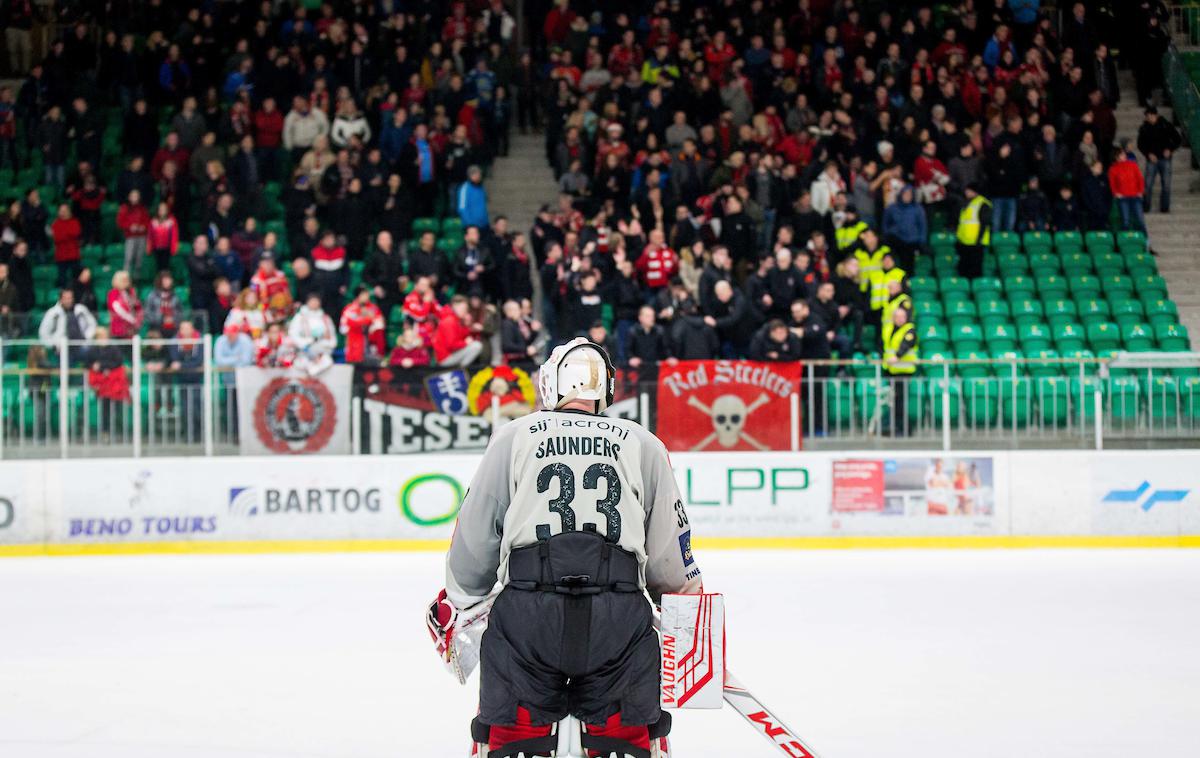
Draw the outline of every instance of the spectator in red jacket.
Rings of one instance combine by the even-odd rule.
[[[161,180],[163,176],[163,165],[168,161],[173,161],[181,174],[185,174],[189,165],[190,151],[181,145],[178,133],[172,131],[167,134],[161,147],[156,151],[151,164],[151,173],[156,180]]]
[[[284,116],[278,109],[274,98],[267,97],[262,100],[261,108],[253,115],[254,142],[258,156],[258,165],[262,172],[262,181],[276,181],[279,175],[278,162],[279,150],[282,144],[282,136],[284,125]]]
[[[170,269],[170,260],[177,252],[179,241],[179,225],[176,219],[171,213],[169,205],[165,202],[159,202],[155,216],[149,224],[147,239],[148,246],[156,259],[156,272],[162,272]]]
[[[150,216],[148,210],[142,203],[139,190],[131,190],[125,203],[119,209],[117,217],[117,225],[125,237],[124,260],[124,270],[133,276],[140,270],[147,248],[147,236],[150,223]]]
[[[143,320],[143,308],[128,271],[121,270],[114,273],[112,279],[112,287],[106,298],[110,319],[111,334],[114,339],[130,339],[139,333]]]
[[[435,356],[440,367],[468,367],[481,355],[483,345],[474,335],[469,323],[469,301],[464,295],[454,295],[449,306],[444,307],[439,315],[439,321],[432,340]]]
[[[1145,231],[1142,201],[1145,188],[1143,174],[1132,152],[1123,147],[1115,151],[1108,173],[1109,185],[1121,217],[1122,229]]]
[[[403,332],[397,339],[389,359],[389,365],[400,368],[409,368],[427,366],[431,361],[429,350],[426,340],[422,336],[416,323],[406,319],[404,323]]]
[[[83,244],[95,244],[100,241],[101,219],[101,209],[107,197],[107,189],[99,184],[93,174],[84,178],[83,186],[76,189],[70,194],[82,229]]]
[[[345,353],[345,361],[352,364],[361,363],[370,358],[380,360],[386,354],[385,339],[385,323],[382,312],[371,300],[369,288],[361,286],[356,291],[355,299],[345,307],[340,318],[339,331],[346,336]]]
[[[64,203],[59,206],[56,220],[51,224],[51,229],[54,246],[54,258],[58,268],[57,284],[60,289],[72,285],[80,270],[82,228],[80,222],[72,216],[70,205]]]
[[[649,242],[643,250],[635,265],[641,276],[643,284],[648,289],[656,291],[666,287],[670,280],[677,272],[679,265],[678,255],[665,242],[664,234],[661,228],[655,228],[649,232]]]

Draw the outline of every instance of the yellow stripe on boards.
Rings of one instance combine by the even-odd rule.
[[[999,549],[1064,548],[1200,548],[1200,535],[1163,536],[1077,535],[996,535],[992,536],[824,536],[802,537],[719,537],[697,538],[693,545],[698,550],[811,550],[864,549]],[[379,539],[373,540],[220,541],[186,541],[164,542],[0,545],[0,557],[172,554],[267,554],[377,552],[445,552],[449,540],[423,540]]]

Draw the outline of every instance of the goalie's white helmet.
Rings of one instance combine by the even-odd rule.
[[[597,412],[602,412],[612,403],[615,391],[615,371],[611,360],[603,347],[583,337],[578,337],[565,344],[556,347],[539,371],[539,389],[543,405],[546,409],[554,410],[574,400],[593,400],[597,402]]]

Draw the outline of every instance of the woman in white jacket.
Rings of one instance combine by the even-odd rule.
[[[811,201],[813,210],[822,215],[828,214],[832,208],[834,199],[838,193],[845,193],[847,189],[846,184],[840,173],[838,166],[835,161],[830,161],[826,165],[824,170],[811,185]]]
[[[360,145],[365,145],[370,141],[372,133],[370,126],[366,118],[357,108],[353,99],[347,98],[339,104],[338,111],[331,128],[331,139],[337,149],[342,149],[350,147],[353,138],[358,137]]]
[[[322,309],[320,295],[311,293],[291,321],[289,325],[288,335],[298,352],[298,357],[295,365],[303,367],[311,374],[317,374],[332,364],[332,353],[337,345],[337,332],[331,319]]]

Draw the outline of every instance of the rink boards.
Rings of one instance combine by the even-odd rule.
[[[1200,452],[1030,452],[864,453],[684,453],[671,456],[698,548],[747,548],[1123,546],[1200,546]],[[0,555],[166,552],[265,552],[445,549],[462,495],[479,460],[476,455],[406,455],[402,456],[173,458],[0,462]],[[601,515],[583,509],[578,516],[585,524]]]

